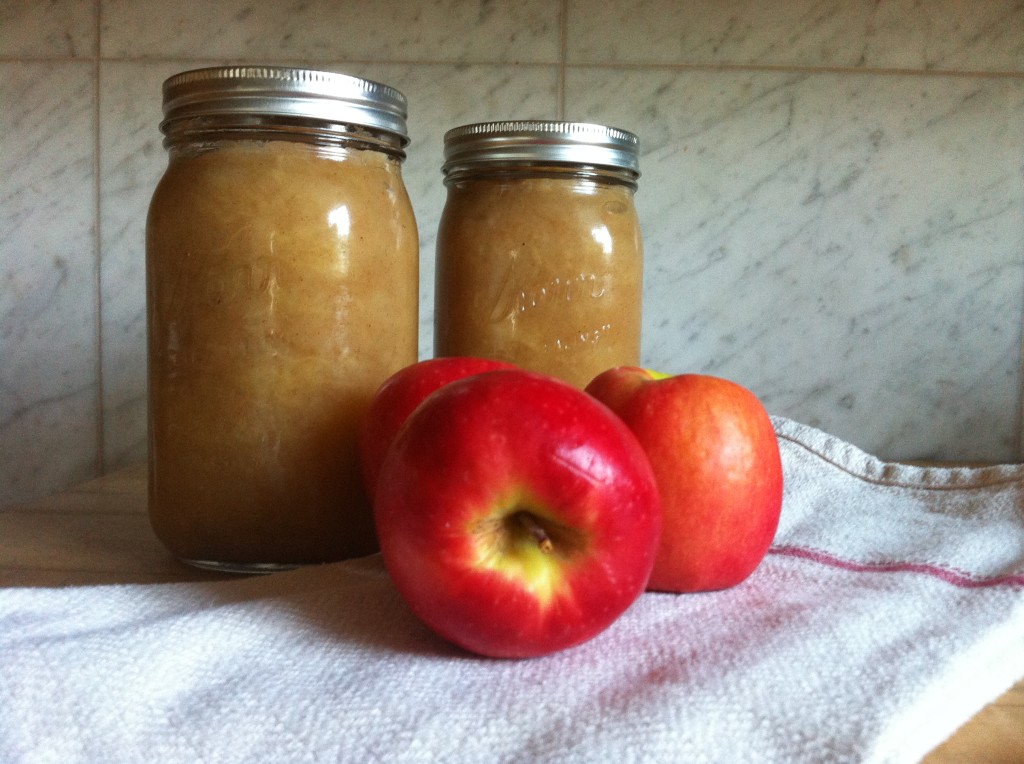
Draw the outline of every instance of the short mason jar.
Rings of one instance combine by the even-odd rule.
[[[643,266],[642,238],[633,199],[639,176],[638,137],[624,130],[596,124],[544,121],[476,123],[455,128],[445,134],[443,172],[448,193],[437,236],[435,283],[435,355],[492,357],[560,378],[582,388],[600,372],[617,365],[636,365],[640,362]]]
[[[368,554],[377,549],[369,502],[358,472],[357,432],[374,391],[386,377],[418,358],[418,233],[401,172],[407,138],[405,96],[385,85],[340,74],[274,66],[211,67],[180,73],[163,82],[163,131],[170,161],[150,203],[146,236],[149,391],[149,513],[157,537],[179,558],[198,567],[244,572],[274,570]]]

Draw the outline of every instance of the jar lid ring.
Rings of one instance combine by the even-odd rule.
[[[469,164],[488,163],[530,163],[547,162],[588,165],[626,170],[639,175],[639,138],[634,134],[620,128],[595,123],[539,120],[512,120],[468,124],[451,129],[444,136],[444,171]]]
[[[181,72],[166,79],[162,87],[164,119],[160,128],[166,132],[167,124],[179,119],[204,116],[251,115],[305,118],[335,124],[356,125],[397,135],[405,146],[408,142],[407,125],[407,100],[401,92],[385,84],[336,72],[279,66],[248,65],[209,67]]]

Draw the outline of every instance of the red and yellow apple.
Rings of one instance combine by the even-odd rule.
[[[430,394],[450,382],[487,371],[516,368],[512,364],[501,361],[472,357],[445,357],[426,360],[404,367],[385,380],[377,390],[364,417],[360,432],[359,448],[360,466],[365,489],[371,498],[375,496],[378,477],[385,455],[401,426],[416,407]]]
[[[658,545],[661,510],[653,471],[637,439],[618,417],[583,391],[549,377],[523,370],[488,372],[449,383],[429,396],[410,416],[389,449],[381,469],[374,514],[384,565],[411,610],[440,636],[472,652],[491,657],[532,657],[554,652],[587,641],[611,625],[645,590]]]
[[[688,592],[717,590],[734,586],[748,577],[762,561],[777,531],[783,499],[783,472],[779,447],[770,416],[754,393],[738,384],[718,377],[697,374],[667,375],[635,367],[620,367],[601,373],[585,390],[616,412],[636,435],[652,463],[660,492],[664,515],[661,541],[648,589],[661,591]]]

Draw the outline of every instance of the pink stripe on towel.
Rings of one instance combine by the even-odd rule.
[[[860,562],[841,558],[824,551],[798,546],[781,545],[772,547],[768,553],[808,560],[821,564],[854,572],[905,572],[918,573],[938,578],[952,585],[964,588],[976,588],[996,586],[1024,587],[1024,574],[1014,574],[986,577],[976,577],[965,571],[950,568],[935,564],[904,561],[888,561]]]

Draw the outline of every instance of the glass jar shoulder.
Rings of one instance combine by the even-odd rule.
[[[449,206],[475,211],[484,210],[509,216],[526,213],[533,214],[578,212],[583,214],[597,212],[624,214],[632,211],[634,190],[630,185],[596,180],[583,176],[547,175],[541,174],[520,176],[499,174],[492,176],[465,178],[448,183],[447,201]]]
[[[319,197],[329,202],[339,199],[363,202],[367,208],[380,209],[382,205],[405,209],[409,202],[402,178],[400,161],[381,152],[320,146],[288,141],[248,141],[232,140],[198,146],[190,144],[174,148],[170,154],[168,165],[155,191],[151,207],[170,202],[169,207],[176,207],[191,202],[196,205],[214,203],[221,199],[243,198],[264,198],[271,204],[292,197]]]
[[[325,152],[316,146],[284,141],[226,141],[204,150],[183,149],[172,152],[169,164],[154,193],[148,213],[148,236],[156,249],[198,253],[215,250],[247,256],[248,246],[231,246],[256,237],[274,241],[279,248],[298,236],[291,255],[310,260],[328,246],[333,252],[343,243],[413,257],[418,250],[418,237],[413,210],[402,178],[399,160],[379,152],[359,150]]]
[[[640,225],[633,201],[633,189],[627,185],[561,177],[531,177],[527,178],[487,178],[466,180],[450,184],[439,231],[438,246],[457,258],[462,254],[474,258],[478,249],[490,251],[532,249],[547,253],[561,253],[558,258],[581,257],[584,253],[603,258],[614,256],[631,260],[641,255]]]

